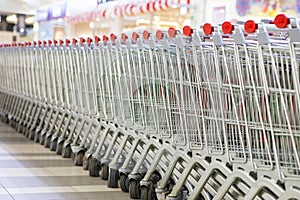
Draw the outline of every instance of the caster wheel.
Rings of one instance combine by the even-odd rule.
[[[34,142],[39,143],[39,138],[40,138],[38,133],[35,133],[34,138]]]
[[[109,166],[105,164],[104,164],[101,169],[101,179],[104,180],[108,180],[109,168]]]
[[[39,141],[40,144],[43,145],[44,145],[45,141],[45,135],[44,134],[40,134]]]
[[[129,191],[129,185],[130,185],[128,177],[126,174],[121,174],[120,177],[120,187],[122,191],[128,193]]]
[[[16,126],[16,124],[14,120],[12,120],[11,124],[12,128],[15,128]]]
[[[8,124],[9,122],[8,118],[9,117],[5,116],[3,118],[3,123],[4,123]]]
[[[83,158],[83,168],[84,170],[88,170],[89,168],[90,156],[88,159],[85,155]]]
[[[28,137],[30,140],[34,140],[35,136],[35,134],[36,130],[34,129],[30,129],[29,132],[29,136]]]
[[[83,161],[84,153],[85,152],[82,151],[78,152],[78,153],[74,155],[74,165],[77,166],[82,166],[83,165]]]
[[[64,142],[61,142],[57,144],[56,153],[58,155],[62,155],[63,143]]]
[[[26,127],[25,134],[26,137],[29,138],[30,134],[29,128]]]
[[[16,130],[18,133],[22,133],[22,125],[18,124],[16,126]]]
[[[146,187],[142,187],[141,190],[141,200],[157,200],[156,194],[154,189],[152,185],[150,186],[151,188]]]
[[[46,137],[44,141],[44,145],[46,148],[50,148],[51,142],[51,137]]]
[[[57,139],[56,139],[52,141],[50,145],[50,149],[51,151],[55,151],[57,148]]]
[[[72,154],[72,151],[70,145],[66,145],[68,146],[62,148],[62,157],[65,158],[71,158]]]
[[[99,177],[99,173],[101,169],[101,165],[100,161],[99,161],[95,158],[91,157],[93,158],[88,159],[90,160],[89,167],[89,175],[93,177]]]
[[[119,173],[117,169],[114,169],[110,168],[109,171],[107,186],[110,188],[118,188],[118,183]]]
[[[131,180],[130,183],[129,188],[130,198],[135,199],[140,199],[141,197],[140,183],[136,180]]]
[[[22,134],[26,136],[27,129],[25,124],[22,128]]]

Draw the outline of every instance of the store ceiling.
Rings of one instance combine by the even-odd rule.
[[[35,14],[35,13],[37,9],[53,3],[65,1],[66,0],[0,0],[0,13],[5,14],[20,13],[25,14],[30,14],[28,15]]]

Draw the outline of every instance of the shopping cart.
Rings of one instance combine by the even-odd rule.
[[[300,195],[299,184],[300,162],[299,151],[300,85],[298,65],[299,59],[300,30],[298,20],[278,15],[272,24],[267,20],[257,23],[251,20],[233,25],[229,21],[215,27],[205,23],[201,30],[184,27],[183,33],[171,27],[168,31],[133,33],[131,38],[126,34],[91,38],[60,41],[45,41],[7,45],[0,45],[0,78],[0,107],[1,120],[8,122],[19,131],[65,157],[72,157],[75,165],[83,165],[83,169],[88,169],[91,176],[99,176],[108,181],[108,187],[120,187],[125,192],[130,192],[130,198],[155,199],[297,199]]]

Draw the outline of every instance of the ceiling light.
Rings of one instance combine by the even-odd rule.
[[[6,21],[10,23],[15,23],[16,25],[17,21],[17,16],[15,15],[9,15],[8,17],[7,15]]]
[[[35,22],[35,18],[33,17],[28,17],[25,19],[25,23],[28,24],[33,24]]]

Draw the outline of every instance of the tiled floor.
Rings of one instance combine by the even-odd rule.
[[[63,200],[67,199],[74,200],[104,200],[108,199],[113,200],[121,200],[130,199],[128,194],[124,193],[119,189],[112,189],[106,187],[107,182],[94,177],[89,177],[88,172],[83,170],[82,167],[77,167],[73,165],[70,159],[65,159],[59,156],[42,146],[31,141],[21,134],[16,133],[12,128],[5,124],[0,123],[0,200],[55,200]]]

